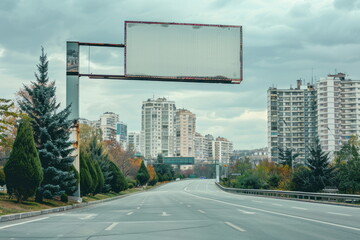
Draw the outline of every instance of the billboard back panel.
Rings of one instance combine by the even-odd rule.
[[[167,23],[141,22],[127,21],[125,24],[125,76],[130,77],[144,77],[184,79],[188,78],[191,79],[218,80],[231,81],[238,84],[242,79],[242,30],[241,26],[191,24]]]

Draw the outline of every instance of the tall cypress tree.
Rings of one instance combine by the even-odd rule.
[[[8,191],[16,196],[18,202],[21,202],[31,196],[33,196],[36,190],[39,186],[43,178],[43,174],[38,153],[35,147],[33,132],[29,120],[23,120],[20,124],[10,157],[6,164],[4,169]]]
[[[143,162],[142,160],[141,165],[136,176],[137,181],[138,181],[141,186],[146,184],[148,181],[150,177],[150,176],[146,167],[145,168],[144,160]]]
[[[60,104],[57,103],[55,93],[56,91],[55,82],[50,82],[48,76],[48,62],[47,57],[42,47],[42,52],[40,58],[40,62],[37,66],[39,73],[35,73],[36,81],[29,86],[24,86],[19,103],[21,110],[28,114],[32,120],[32,124],[34,131],[35,143],[38,150],[44,175],[43,181],[37,192],[37,201],[42,201],[42,197],[49,198],[60,195],[66,192],[70,193],[76,191],[77,187],[75,174],[71,169],[74,159],[74,157],[70,155],[73,151],[72,144],[69,139],[72,122],[67,120],[70,113],[70,105],[63,110],[59,110]]]

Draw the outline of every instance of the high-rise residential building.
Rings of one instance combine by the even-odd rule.
[[[317,96],[315,88],[311,85],[303,86],[301,80],[298,80],[296,88],[282,89],[278,89],[273,87],[268,89],[268,149],[270,160],[277,162],[278,160],[279,148],[284,150],[288,149],[292,149],[294,153],[298,153],[299,157],[295,160],[300,163],[305,161],[309,154],[308,146],[311,146],[315,141],[317,137]]]
[[[231,153],[232,155],[233,149],[233,144],[225,138],[221,137],[217,137],[216,139],[211,142],[212,146],[212,156],[213,160],[214,160],[221,164],[229,164]]]
[[[127,142],[129,147],[130,145],[134,148],[135,152],[140,153],[141,153],[142,149],[141,151],[141,134],[139,133],[133,132],[129,132],[128,134],[128,138]]]
[[[342,144],[346,143],[352,135],[360,135],[360,81],[356,80],[346,79],[346,75],[342,73],[331,75],[330,74],[325,78],[321,78],[317,83],[318,97],[317,95],[318,105],[318,133],[320,142],[324,151],[329,151],[332,158],[334,151],[340,150]]]
[[[216,160],[213,158],[213,154],[212,141],[214,141],[214,137],[212,135],[208,134],[204,136],[204,156],[206,160],[210,162]]]
[[[195,159],[196,163],[200,163],[206,161],[207,159],[205,156],[206,152],[205,151],[205,138],[201,134],[196,132],[195,135],[194,143],[195,151]]]
[[[187,157],[194,157],[195,155],[195,137],[196,119],[196,115],[189,111],[190,110],[182,109],[178,109],[176,112],[175,122],[176,138],[176,156]]]
[[[124,123],[120,121],[116,123],[116,138],[117,142],[119,142],[125,149],[127,145],[127,124]]]
[[[116,140],[116,135],[117,127],[116,125],[119,121],[119,115],[112,112],[106,112],[100,116],[100,127],[102,131],[102,134],[103,140]]]
[[[175,115],[176,109],[174,101],[169,101],[165,98],[159,98],[157,99],[149,99],[143,102],[142,107],[142,123],[143,145],[143,155],[148,159],[156,159],[159,153],[165,156],[174,156],[175,152],[175,133],[174,129]]]

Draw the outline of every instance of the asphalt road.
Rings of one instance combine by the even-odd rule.
[[[262,239],[266,240],[277,239],[295,240],[300,239],[347,239],[360,239],[360,208],[349,207],[249,196],[239,195],[223,192],[216,187],[213,180],[186,180],[167,184],[154,190],[140,193],[116,200],[88,207],[55,214],[43,215],[38,217],[15,221],[0,223],[0,239],[111,239],[138,239],[155,240],[190,239],[222,240],[233,239]]]

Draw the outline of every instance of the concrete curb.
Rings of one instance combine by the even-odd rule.
[[[107,198],[105,199],[88,202],[84,202],[65,206],[54,208],[44,209],[44,210],[28,212],[20,213],[5,215],[0,216],[0,222],[4,222],[22,219],[46,214],[55,213],[66,211],[73,209],[80,208],[88,206],[102,203],[126,197],[132,195],[155,189],[156,188],[152,188],[152,189],[136,192],[118,196]]]

